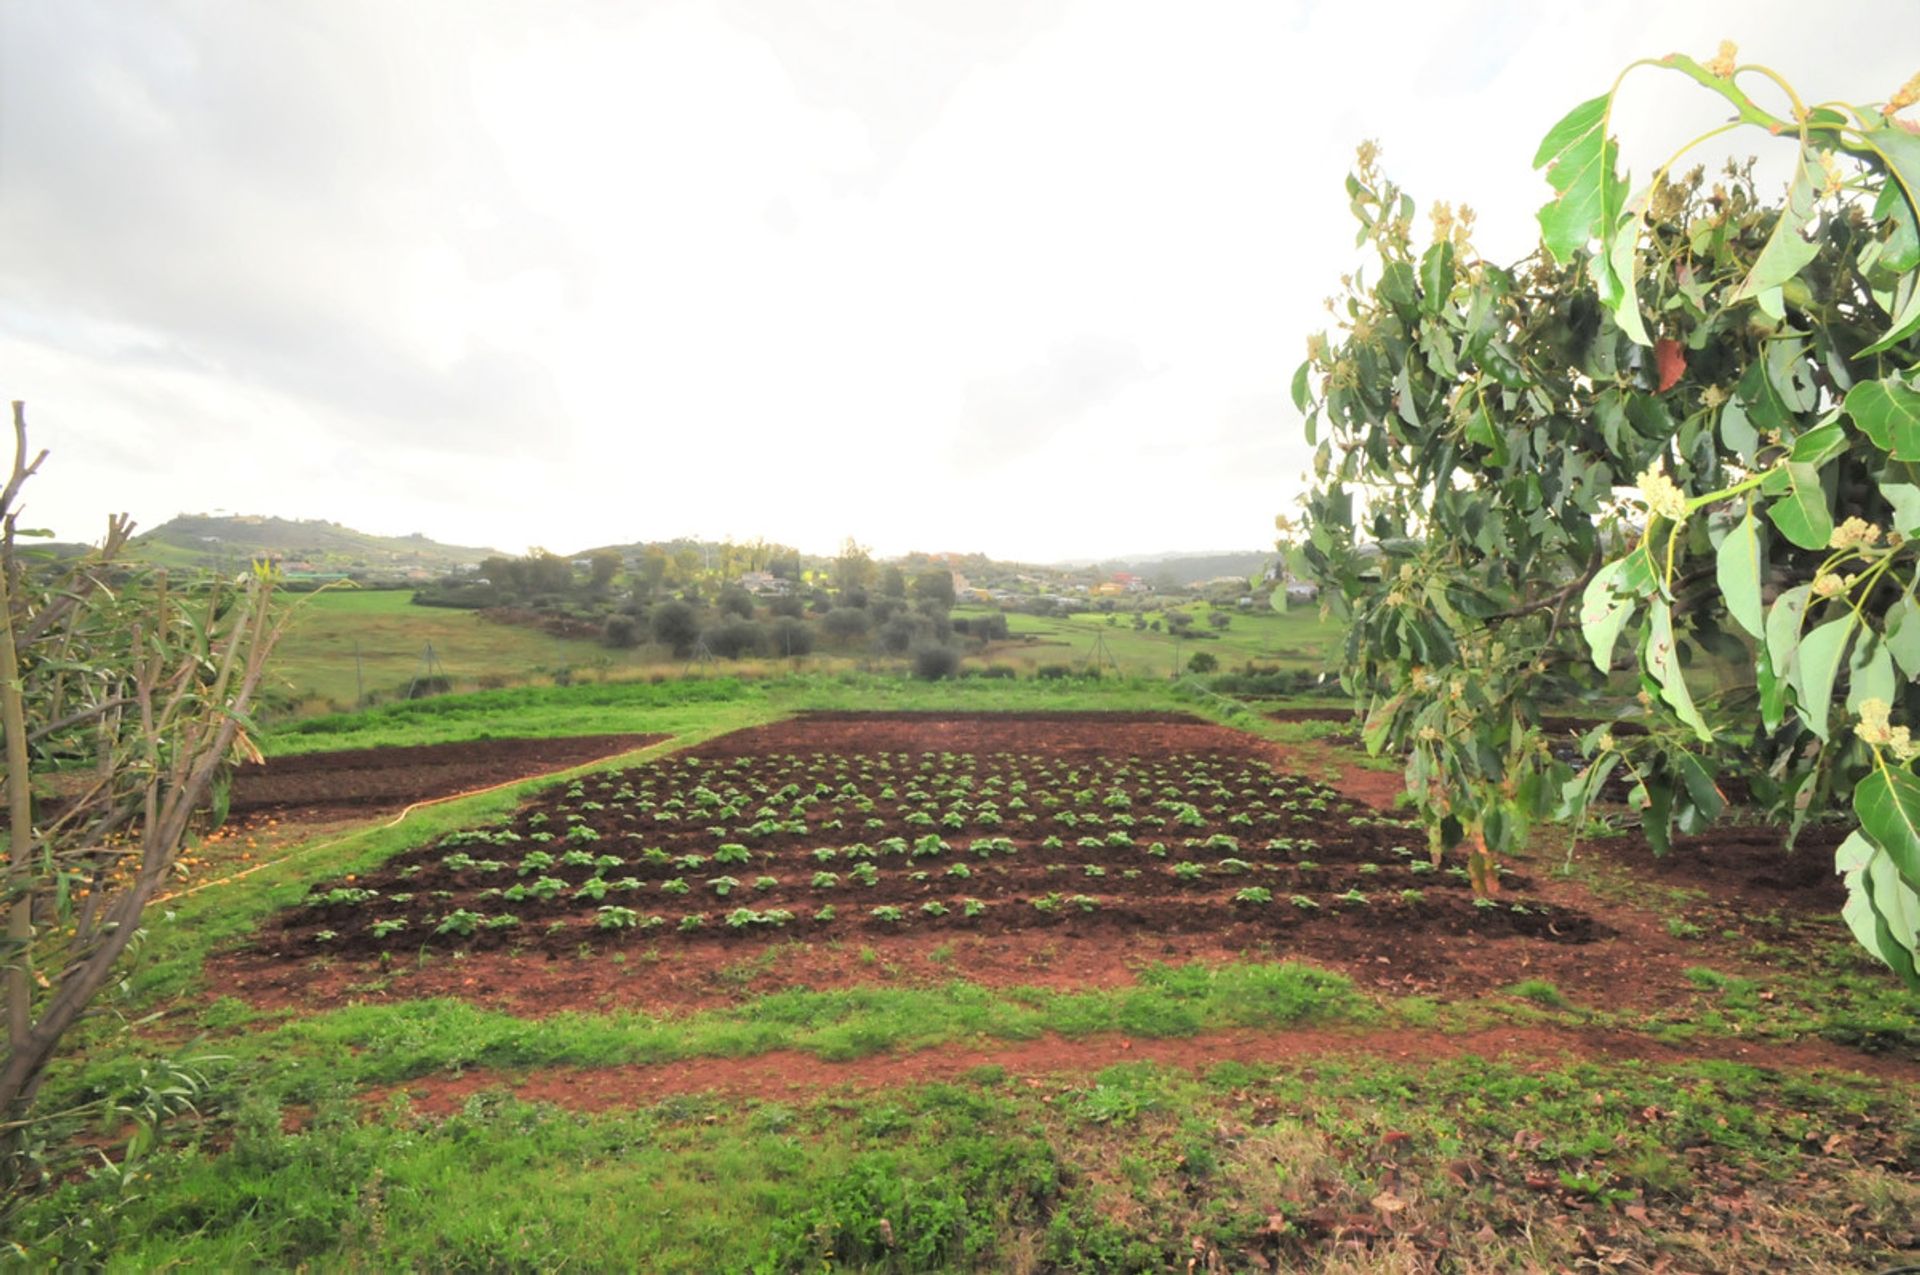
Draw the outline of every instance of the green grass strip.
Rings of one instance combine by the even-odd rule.
[[[1028,987],[988,988],[959,981],[928,987],[866,987],[778,992],[737,1006],[666,1019],[639,1013],[563,1014],[532,1021],[447,998],[338,1009],[208,1043],[204,1048],[232,1061],[215,1068],[283,1101],[310,1103],[363,1088],[473,1067],[511,1071],[564,1065],[593,1067],[749,1056],[792,1049],[834,1062],[971,1040],[1028,1040],[1051,1032],[1068,1038],[1115,1032],[1141,1037],[1181,1037],[1228,1028],[1275,1030],[1301,1024],[1374,1022],[1380,1013],[1344,976],[1301,964],[1152,966],[1134,987],[1070,992]],[[92,1093],[110,1092],[135,1060],[124,1057],[88,1070],[80,1085]],[[210,1018],[240,1024],[250,1017],[238,1002],[224,1002]]]

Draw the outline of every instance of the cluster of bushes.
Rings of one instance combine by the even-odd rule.
[[[1101,673],[1099,668],[1091,665],[1079,667],[1059,664],[1050,664],[1037,667],[1035,671],[1036,680],[1063,680],[1067,679],[1100,680]]]
[[[1005,640],[1010,636],[1006,614],[998,612],[988,615],[969,618],[957,618],[952,621],[952,632],[982,640]]]
[[[1220,675],[1209,680],[1210,688],[1222,694],[1242,696],[1282,696],[1315,695],[1336,697],[1344,695],[1336,678],[1311,670],[1287,670],[1249,667],[1238,671]],[[1202,656],[1198,654],[1193,658],[1197,662]],[[1205,671],[1194,667],[1195,672]]]
[[[655,642],[681,660],[707,655],[723,659],[804,657],[825,646],[907,659],[917,676],[932,679],[955,676],[965,652],[955,638],[981,643],[1007,633],[1003,615],[955,621],[941,607],[881,595],[817,599],[813,602],[791,595],[770,599],[764,607],[742,590],[724,590],[709,607],[676,598],[642,608],[631,605],[604,621],[603,642],[619,649]]]
[[[783,615],[775,615],[765,622],[737,616],[726,618],[701,630],[700,637],[712,655],[728,659],[764,657],[794,657],[808,655],[814,650],[815,630],[803,620]]]
[[[417,604],[484,608],[511,623],[528,623],[569,636],[594,636],[614,650],[657,644],[681,660],[705,655],[726,659],[801,657],[823,648],[871,653],[906,660],[920,677],[954,677],[966,648],[1009,637],[1006,617],[998,614],[954,620],[949,613],[955,601],[951,573],[933,568],[911,575],[891,566],[836,578],[834,590],[802,581],[797,560],[781,578],[788,591],[759,597],[736,582],[684,581],[669,593],[656,576],[610,552],[593,553],[585,566],[538,549],[522,559],[490,558],[471,576],[454,576],[415,592]]]

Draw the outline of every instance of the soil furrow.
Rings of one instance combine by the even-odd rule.
[[[988,1068],[1000,1068],[1009,1080],[1031,1084],[1082,1085],[1091,1074],[1117,1063],[1144,1061],[1198,1071],[1223,1062],[1261,1065],[1305,1064],[1329,1054],[1424,1062],[1470,1056],[1516,1061],[1545,1068],[1583,1060],[1639,1060],[1661,1065],[1716,1059],[1787,1071],[1844,1071],[1911,1083],[1920,1082],[1920,1064],[1892,1057],[1866,1055],[1818,1040],[1787,1043],[1698,1040],[1676,1045],[1632,1032],[1534,1026],[1497,1028],[1461,1034],[1415,1029],[1372,1031],[1313,1027],[1281,1032],[1237,1031],[1158,1039],[1110,1035],[1068,1039],[1050,1035],[1028,1041],[967,1047],[939,1046],[836,1063],[793,1049],[740,1058],[698,1058],[659,1064],[591,1068],[557,1067],[516,1074],[480,1069],[417,1078],[403,1084],[372,1089],[363,1098],[370,1109],[384,1106],[395,1094],[405,1094],[414,1111],[431,1116],[452,1115],[477,1093],[503,1089],[519,1100],[590,1112],[636,1107],[677,1095],[713,1094],[740,1099],[785,1100],[961,1080]]]

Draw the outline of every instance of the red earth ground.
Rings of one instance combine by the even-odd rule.
[[[1508,1026],[1460,1034],[1407,1028],[1368,1031],[1301,1028],[1281,1032],[1242,1030],[1168,1039],[1100,1035],[1078,1039],[1048,1035],[1033,1040],[976,1046],[950,1046],[831,1062],[801,1051],[779,1050],[742,1058],[709,1057],[659,1064],[598,1067],[553,1067],[515,1075],[482,1068],[429,1076],[366,1091],[366,1105],[378,1108],[396,1093],[405,1093],[414,1112],[434,1116],[455,1115],[471,1095],[504,1088],[521,1101],[544,1102],[583,1112],[634,1108],[677,1094],[710,1093],[737,1099],[788,1100],[828,1092],[850,1093],[958,1080],[983,1067],[1000,1067],[1011,1077],[1037,1087],[1044,1077],[1091,1074],[1121,1062],[1152,1062],[1198,1072],[1227,1061],[1268,1065],[1309,1061],[1327,1055],[1363,1055],[1393,1060],[1441,1061],[1472,1056],[1549,1069],[1578,1059],[1641,1060],[1660,1064],[1719,1059],[1779,1068],[1852,1070],[1905,1083],[1920,1082],[1920,1064],[1900,1059],[1870,1056],[1824,1041],[1775,1042],[1701,1041],[1675,1046],[1634,1033],[1540,1026]]]
[[[278,757],[236,769],[227,820],[180,857],[161,901],[220,887],[273,866],[286,852],[303,853],[338,834],[344,837],[373,817],[402,812],[413,805],[448,799],[614,757],[671,737],[657,734],[616,734],[559,738],[482,740],[467,743],[350,750]]]
[[[411,803],[480,789],[628,752],[665,740],[665,735],[621,734],[541,739],[499,739],[450,744],[335,751],[269,758],[264,763],[240,766],[234,774],[229,810],[235,816],[269,812],[291,819],[338,818],[350,812],[371,814],[400,808]]]
[[[618,1008],[674,1013],[729,1004],[784,988],[937,983],[963,978],[987,986],[1104,987],[1129,985],[1147,964],[1207,960],[1299,958],[1345,972],[1363,984],[1393,993],[1458,997],[1486,994],[1526,978],[1548,980],[1576,1004],[1652,1012],[1688,1004],[1699,994],[1684,972],[1701,961],[1700,949],[1670,934],[1663,916],[1601,897],[1544,863],[1524,864],[1530,899],[1594,922],[1592,942],[1550,942],[1532,934],[1425,925],[1414,933],[1345,913],[1328,925],[1240,921],[1181,930],[1143,926],[1120,915],[1070,916],[1045,926],[987,933],[957,929],[891,933],[863,929],[825,941],[751,942],[732,937],[633,939],[602,945],[526,943],[530,950],[437,951],[387,963],[343,956],[310,957],[274,947],[270,926],[257,946],[215,959],[214,983],[260,1006],[311,1008],[446,995],[528,1016]],[[809,715],[728,735],[693,751],[704,758],[754,757],[773,754],[1026,751],[1067,758],[1204,754],[1243,757],[1285,767],[1308,753],[1178,714],[832,714]],[[1734,828],[1718,835],[1707,850],[1663,860],[1658,873],[1667,884],[1704,886],[1755,909],[1831,917],[1835,900],[1827,877],[1783,876],[1776,838]],[[1338,773],[1336,788],[1384,809],[1398,790],[1398,774],[1353,767]],[[1588,845],[1582,852],[1645,867],[1623,842]],[[1321,770],[1327,753],[1310,753]]]

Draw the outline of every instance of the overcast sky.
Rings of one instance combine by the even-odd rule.
[[[1545,184],[1528,166],[1541,133],[1634,58],[1680,49],[1704,58],[1726,37],[1818,99],[1882,100],[1920,66],[1920,3],[1805,2],[1122,3],[1117,0],[718,0],[682,3],[12,0],[0,6],[0,393],[27,400],[34,443],[54,452],[27,495],[27,522],[93,540],[111,509],[153,526],[179,512],[262,512],[517,551],[696,535],[770,538],[824,553],[851,534],[878,551],[973,550],[1032,560],[1191,548],[1264,547],[1297,490],[1306,452],[1286,388],[1353,248],[1341,181],[1359,140],[1378,139],[1386,169],[1419,199],[1466,201],[1481,211],[1481,248],[1503,261],[1528,252]],[[1629,81],[1619,128],[1636,177],[1722,112],[1680,77],[1644,71]]]

